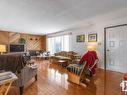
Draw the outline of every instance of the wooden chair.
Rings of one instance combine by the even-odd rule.
[[[76,84],[80,85],[84,84],[85,87],[86,85],[82,82],[86,81],[85,72],[84,74],[86,67],[87,69],[86,64],[87,64],[86,60],[83,64],[83,65],[74,64],[70,64],[67,68],[68,72],[68,81],[72,82]]]
[[[88,77],[86,75],[86,71],[90,73],[91,75],[91,69],[98,63],[98,59],[96,59],[93,66],[90,68],[89,69],[87,65],[86,67],[87,63],[85,60],[82,65],[75,64],[71,64],[67,67],[68,73],[68,81],[75,83],[79,85],[82,85],[86,87],[86,84],[85,86],[84,82],[89,81],[91,80],[89,78],[92,76]]]

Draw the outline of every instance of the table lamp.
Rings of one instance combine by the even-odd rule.
[[[94,51],[95,51],[97,47],[97,43],[89,43],[87,46],[87,50]]]
[[[96,46],[87,46],[87,49],[90,50],[96,50]]]
[[[0,45],[0,53],[3,54],[3,52],[6,52],[6,45]]]

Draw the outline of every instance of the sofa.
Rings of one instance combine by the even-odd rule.
[[[41,55],[43,57],[41,58],[48,59],[49,58],[50,52],[41,50],[29,50],[28,52],[30,57],[33,58],[38,58],[36,57]]]
[[[43,52],[42,50],[29,50],[28,52],[31,58],[35,58],[39,55],[44,53]]]
[[[11,71],[17,75],[18,79],[19,80],[14,81],[13,85],[17,87],[19,87],[20,93],[20,95],[24,95],[23,94],[24,87],[34,76],[36,81],[37,79],[37,68],[31,69],[33,68],[31,68],[26,64],[30,64],[29,63],[30,58],[29,60],[26,55],[23,54],[25,53],[12,53],[8,54],[0,55],[0,70],[9,71]]]

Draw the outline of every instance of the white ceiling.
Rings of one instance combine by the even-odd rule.
[[[126,7],[127,7],[127,0],[0,0],[0,29],[6,30],[9,31],[19,32],[35,34],[46,34],[61,31],[64,29],[66,29],[79,22],[92,17],[110,12]]]

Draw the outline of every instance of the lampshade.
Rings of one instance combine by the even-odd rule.
[[[90,50],[96,50],[97,46],[97,43],[90,43],[87,45],[87,49]]]
[[[1,53],[6,52],[6,45],[0,45],[0,51]]]
[[[87,46],[87,49],[90,50],[96,50],[96,46]]]

